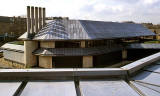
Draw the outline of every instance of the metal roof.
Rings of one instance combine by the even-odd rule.
[[[2,45],[1,48],[1,49],[8,50],[16,51],[20,52],[24,52],[24,46],[23,45],[19,45],[6,43],[7,44]]]
[[[74,82],[75,81],[55,81],[51,80],[53,81],[48,82],[50,81],[33,82],[28,82],[25,88],[22,92],[20,96],[77,96],[76,93]]]
[[[15,93],[20,86],[22,82],[0,82],[0,87],[1,93],[0,91],[0,96],[15,96]]]
[[[130,87],[124,80],[120,80],[118,78],[116,79],[97,80],[90,80],[80,81],[80,87],[82,96],[140,96],[137,92]]]
[[[80,20],[80,21],[82,25],[85,29],[89,35],[92,34],[94,34],[92,35],[97,37],[95,38],[126,38],[131,37],[146,36],[153,35],[155,34],[141,24],[127,23],[110,22],[94,21],[84,20]]]
[[[160,81],[159,83],[160,79],[160,68],[159,61],[157,64],[157,62],[155,63],[154,64],[143,69],[142,68],[142,72],[135,76],[131,78],[131,79],[130,83],[138,90],[139,90],[140,93],[144,95],[142,96],[160,96]]]
[[[33,39],[34,40],[88,40],[105,39],[111,39],[122,38],[126,38],[142,36],[149,36],[156,35],[148,29],[143,26],[144,25],[138,24],[125,23],[109,22],[96,21],[82,20],[55,20],[51,22],[50,22],[37,33]]]
[[[33,52],[35,55],[50,56],[84,56],[93,55],[97,55],[111,52],[119,50],[123,49],[122,48],[122,46],[120,46],[109,48],[106,46],[101,46],[101,47],[85,48],[42,48],[38,49]]]
[[[160,44],[152,44],[154,43],[150,44],[138,43],[134,43],[136,44],[131,44],[128,46],[126,47],[129,49],[160,49]]]

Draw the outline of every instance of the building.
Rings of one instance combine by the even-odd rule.
[[[160,25],[158,24],[159,25],[154,25],[151,23],[141,23],[149,29],[156,34],[156,35],[152,37],[152,38],[156,40],[160,40],[160,35],[159,37],[160,33]]]
[[[126,39],[139,38],[137,37],[151,36],[155,35],[155,34],[140,24],[128,23],[108,22],[100,21],[78,20],[59,19],[50,21],[45,21],[45,8],[35,7],[29,7],[28,5],[27,10],[27,32],[20,36],[19,39],[24,41],[24,51],[23,48],[20,52],[16,50],[13,50],[20,53],[22,60],[18,62],[17,54],[11,55],[10,54],[11,58],[6,58],[9,56],[5,55],[4,55],[4,59],[8,59],[11,61],[17,62],[21,64],[21,66],[27,67],[31,67],[36,66],[44,68],[52,68],[65,66],[68,67],[80,67],[87,68],[92,67],[97,64],[101,63],[102,59],[108,59],[106,58],[102,57],[108,53],[117,51],[118,50],[122,52],[122,56],[117,56],[124,59],[128,58],[127,57],[127,52],[121,42]],[[11,45],[5,45],[1,47],[6,50],[8,51],[4,51],[4,53],[5,54],[5,52],[9,52],[9,53],[13,52],[12,47],[8,47]],[[112,55],[107,56],[112,58]]]

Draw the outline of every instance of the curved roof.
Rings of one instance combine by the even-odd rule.
[[[50,22],[45,25],[47,26],[43,27],[38,33],[37,32],[33,38],[33,40],[71,40],[89,40],[106,39],[110,39],[123,38],[127,38],[143,36],[151,36],[156,35],[148,29],[143,26],[144,25],[138,24],[125,23],[111,22],[96,21],[82,20],[54,20]]]

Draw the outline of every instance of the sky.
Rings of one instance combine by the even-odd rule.
[[[68,17],[71,19],[85,19],[89,20],[108,21],[118,22],[127,21],[132,21],[140,23],[144,22],[149,23],[160,24],[160,0],[0,0],[0,16],[25,16],[26,14],[26,6],[30,6],[45,7],[46,9],[46,15],[49,16],[57,16]]]

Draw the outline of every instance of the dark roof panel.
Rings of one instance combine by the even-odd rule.
[[[141,24],[127,23],[110,22],[104,22],[96,21],[80,20],[80,21],[82,25],[85,29],[87,33],[87,35],[88,33],[90,38],[90,34],[97,36],[95,37],[98,38],[125,38],[132,37],[145,36],[154,35],[154,33],[149,30],[142,25]]]
[[[142,36],[148,36],[155,35],[155,34],[140,24],[121,23],[113,22],[92,21],[84,20],[55,20],[51,22],[50,22],[37,33],[33,39],[36,40],[89,40],[104,39],[108,39],[125,38]]]

